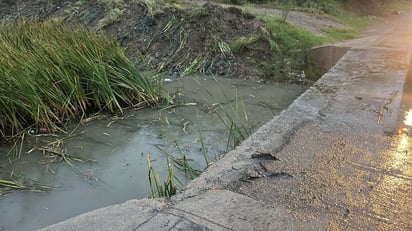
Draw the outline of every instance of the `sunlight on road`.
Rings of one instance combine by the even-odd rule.
[[[406,176],[412,177],[412,170],[409,165],[412,161],[412,157],[410,151],[412,147],[412,138],[411,134],[412,130],[411,131],[412,125],[412,109],[410,109],[405,112],[403,122],[403,127],[400,127],[398,136],[395,140],[396,150],[390,154],[392,154],[392,161],[391,168],[395,169],[399,169]]]
[[[405,113],[404,122],[403,120],[404,125],[408,126],[412,126],[412,109],[411,109]]]
[[[408,163],[409,151],[411,147],[411,137],[410,137],[406,134],[400,134],[396,142],[397,142],[397,149],[394,153],[393,151],[392,162],[391,167],[396,168],[400,168],[401,171],[407,169],[403,169],[407,164]]]
[[[412,158],[411,152],[412,144],[411,128],[412,126],[412,109],[410,109],[404,113],[403,126],[399,128],[399,133],[397,137],[394,141],[394,145],[396,146],[396,149],[390,152],[390,158],[388,162],[389,171],[397,172],[394,175],[387,177],[388,183],[392,189],[403,185],[405,188],[409,186],[410,188],[410,184],[412,176],[412,166],[411,168]]]
[[[376,203],[373,206],[371,215],[386,222],[392,219],[399,219],[403,221],[407,221],[410,214],[411,204],[410,194],[412,193],[412,157],[411,153],[412,143],[412,138],[409,133],[408,129],[412,126],[412,110],[408,110],[405,114],[403,122],[403,126],[399,128],[399,133],[393,140],[393,148],[388,150],[386,157],[387,158],[382,167],[384,175],[379,184],[375,186],[371,196]],[[388,216],[388,211],[396,217]],[[403,224],[398,224],[401,230],[402,225],[407,225],[407,223]]]

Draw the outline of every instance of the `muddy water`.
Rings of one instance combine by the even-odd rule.
[[[13,192],[0,197],[0,230],[31,230],[49,225],[90,210],[136,198],[144,198],[150,195],[148,180],[147,154],[151,156],[153,166],[163,180],[166,175],[168,154],[180,159],[185,154],[192,167],[201,170],[227,152],[228,133],[222,121],[229,122],[227,115],[238,124],[252,131],[265,123],[285,108],[307,88],[303,86],[274,83],[259,83],[240,80],[218,79],[210,77],[196,77],[168,82],[167,87],[170,92],[176,93],[175,100],[180,107],[162,109],[149,109],[127,112],[126,117],[120,118],[109,117],[105,119],[92,121],[78,129],[75,137],[64,141],[64,146],[69,154],[75,154],[95,160],[98,163],[75,163],[75,168],[63,163],[58,164],[47,161],[41,153],[35,152],[24,154],[21,159],[10,164],[1,154],[0,177],[7,177],[11,171],[55,188],[44,193],[28,192]],[[184,185],[191,179],[175,169],[176,175]],[[34,144],[41,142],[39,137],[27,137]],[[5,153],[9,147],[1,147],[0,151]],[[24,151],[29,149],[25,146]]]

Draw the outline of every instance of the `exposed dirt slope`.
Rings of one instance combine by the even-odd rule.
[[[81,23],[92,29],[110,36],[118,40],[125,49],[128,56],[133,59],[142,59],[151,69],[164,72],[172,78],[197,72],[211,73],[225,77],[258,79],[264,76],[257,66],[262,63],[271,63],[274,59],[270,44],[265,37],[265,30],[262,22],[250,14],[244,13],[241,9],[225,5],[223,7],[206,3],[202,5],[196,4],[185,9],[172,6],[152,16],[143,5],[134,0],[125,0],[123,4],[113,6],[123,12],[116,22],[107,23],[107,19],[111,12],[110,7],[98,0],[91,0],[84,3],[73,0],[5,0],[0,2],[0,18],[4,20],[13,20],[20,17],[34,17],[43,20],[53,17],[61,17],[71,23]],[[292,23],[302,26],[310,31],[320,34],[325,28],[342,26],[324,17],[291,11],[290,18]],[[259,38],[235,53],[228,46],[241,38],[249,38],[254,35]],[[280,10],[254,9],[252,13],[271,14],[280,14]]]

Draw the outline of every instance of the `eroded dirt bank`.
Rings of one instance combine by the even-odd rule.
[[[93,0],[84,2],[71,0],[32,0],[0,1],[0,18],[6,21],[10,21],[19,18],[34,18],[41,20],[59,17],[69,23],[85,25],[92,30],[108,35],[116,40],[124,47],[128,57],[134,60],[142,60],[152,70],[163,72],[170,77],[176,77],[198,73],[204,73],[233,78],[250,79],[260,79],[267,76],[264,67],[278,59],[284,59],[285,57],[277,57],[273,51],[274,41],[269,40],[270,34],[262,21],[238,8],[227,5],[220,6],[207,2],[198,2],[179,4],[168,4],[152,12],[143,4],[138,1],[127,0],[109,4],[99,0]],[[335,22],[326,16],[314,15],[302,12],[291,12],[288,21],[318,35],[331,28],[342,28],[343,25]],[[281,10],[256,8],[251,13],[273,15],[280,15]],[[238,41],[246,41],[245,46],[235,47]]]
[[[192,7],[182,10],[172,5],[155,14],[150,14],[143,5],[131,0],[115,6],[108,6],[97,0],[88,1],[83,4],[68,0],[52,1],[37,0],[33,1],[1,1],[0,6],[0,18],[7,19],[14,19],[18,17],[34,17],[42,20],[55,17],[61,17],[69,23],[81,23],[94,30],[100,31],[116,39],[126,50],[126,54],[133,59],[142,59],[152,70],[163,71],[175,76],[191,74],[195,71],[214,74],[222,76],[238,78],[258,78],[259,74],[255,64],[265,61],[269,62],[272,58],[270,44],[262,39],[236,55],[231,52],[225,50],[228,43],[238,38],[258,34],[263,27],[263,23],[250,14],[246,14],[236,8],[225,9],[215,5],[208,4]],[[114,7],[121,12],[118,20],[110,21],[109,15]]]

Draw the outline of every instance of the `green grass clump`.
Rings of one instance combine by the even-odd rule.
[[[106,14],[105,17],[99,20],[96,30],[100,30],[114,23],[118,22],[126,9],[126,5],[124,1],[122,0],[100,0],[98,1],[105,5],[105,10]]]
[[[293,25],[287,23],[276,17],[264,16],[260,18],[266,22],[266,29],[262,30],[261,37],[266,39],[270,43],[274,58],[271,63],[264,62],[260,64],[262,72],[262,76],[267,77],[273,77],[277,80],[283,80],[289,78],[290,73],[300,72],[304,70],[307,71],[306,66],[311,62],[310,57],[312,47],[326,41],[327,38],[315,35],[308,31],[299,28]],[[307,77],[310,79],[319,77],[317,73],[307,73]]]
[[[260,36],[256,34],[252,34],[248,36],[243,36],[236,39],[232,42],[229,45],[233,53],[238,54],[242,52],[243,52],[244,48],[256,42],[260,39]]]
[[[147,12],[150,16],[154,16],[158,13],[162,11],[163,5],[167,4],[163,1],[165,0],[134,0],[135,2],[140,3],[145,7]]]
[[[106,110],[111,112],[120,111],[126,106],[156,104],[160,99],[160,86],[158,82],[143,75],[141,71],[126,58],[123,51],[116,42],[104,36],[98,36],[82,27],[70,27],[57,20],[42,22],[36,22],[20,20],[14,23],[0,25],[0,137],[6,137],[6,135],[14,135],[30,126],[34,126],[46,128],[59,128],[68,120],[96,110]]]
[[[280,52],[283,52],[292,50],[298,50],[309,49],[316,45],[321,43],[324,41],[322,37],[313,34],[305,30],[299,28],[293,25],[283,22],[279,19],[274,17],[269,17],[267,16],[262,18],[266,22],[267,30],[270,34],[271,39],[275,42],[275,46],[272,45],[272,48],[274,48]]]
[[[169,197],[171,197],[176,194],[177,190],[177,188],[173,180],[175,177],[173,167],[170,165],[168,165],[168,175],[167,180],[164,180],[162,185],[159,175],[155,172],[155,171],[152,165],[151,166],[152,159],[151,161],[150,155],[147,155],[147,160],[149,171],[148,175],[151,192],[150,198]]]

